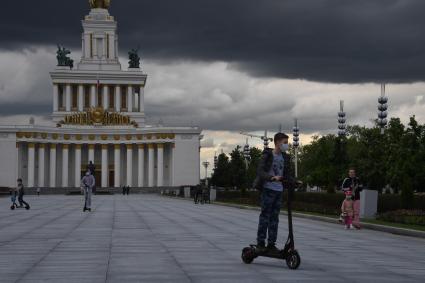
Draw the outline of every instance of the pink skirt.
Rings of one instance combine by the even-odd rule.
[[[353,204],[354,214],[353,225],[360,227],[360,216],[359,218],[360,212],[360,200],[355,200]]]

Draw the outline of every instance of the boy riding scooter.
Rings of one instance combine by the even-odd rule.
[[[289,149],[287,134],[282,133],[277,133],[274,137],[275,149],[265,149],[261,160],[257,170],[257,176],[254,183],[254,187],[261,191],[261,211],[257,234],[257,244],[243,249],[242,254],[242,258],[245,263],[251,263],[253,259],[259,256],[263,256],[277,258],[286,260],[289,267],[296,270],[300,263],[300,258],[294,247],[294,243],[292,229],[292,219],[290,207],[290,203],[292,192],[295,186],[296,182],[291,173],[291,162],[290,155],[285,152]],[[283,190],[288,190],[288,213],[289,235],[284,249],[281,250],[276,247],[278,228],[279,216],[282,203]],[[267,246],[264,244],[268,235]]]
[[[257,175],[260,179],[261,185],[261,213],[259,218],[259,222],[257,234],[257,247],[258,251],[277,251],[275,244],[277,239],[279,216],[282,203],[282,196],[284,188],[283,183],[284,169],[289,170],[289,155],[285,153],[288,149],[288,136],[283,133],[277,133],[274,137],[275,148],[265,150],[257,171]],[[268,233],[268,244],[266,248],[265,241]]]

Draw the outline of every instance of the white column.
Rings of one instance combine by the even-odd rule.
[[[92,57],[95,57],[96,59],[100,57],[98,57],[97,37],[93,34],[92,40],[93,38],[92,45],[92,51],[93,49]]]
[[[148,147],[148,187],[153,187],[154,185],[154,144],[149,144]]]
[[[45,144],[39,144],[38,157],[38,187],[43,188],[41,187],[45,187]]]
[[[66,86],[66,111],[69,112],[71,111],[71,86],[72,85],[68,84]]]
[[[83,57],[86,58],[90,58],[90,48],[91,44],[90,39],[90,34],[88,33],[84,33],[83,38],[83,43],[84,49],[83,47],[84,52]]]
[[[96,107],[96,85],[91,85],[90,92],[90,107]]]
[[[101,149],[102,147],[101,156],[102,154],[101,167],[101,186],[102,188],[106,188],[108,185],[108,145],[106,144],[102,144]]]
[[[115,144],[114,147],[114,187],[119,187],[121,186],[120,181],[120,162],[121,158],[120,153],[120,144]]]
[[[63,144],[62,147],[63,147],[62,156],[62,187],[65,188],[69,186],[68,180],[69,166],[69,144]]]
[[[174,186],[174,170],[175,148],[175,143],[171,144],[171,155],[170,168],[170,186]]]
[[[103,51],[102,53],[103,53],[101,57],[103,58],[101,59],[107,59],[107,34],[105,34],[102,36],[103,48],[102,47]]]
[[[28,146],[28,187],[34,187],[35,168],[35,144],[33,143],[29,143]]]
[[[112,33],[110,34],[109,35],[109,59],[114,59],[115,57],[115,37],[113,33]]]
[[[53,112],[57,112],[59,108],[59,96],[58,98],[59,94],[59,88],[58,84],[53,84]]]
[[[132,144],[128,144],[126,145],[127,149],[127,166],[126,170],[127,176],[126,181],[127,179],[127,185],[131,187],[132,185],[132,168],[133,162],[132,153],[132,149],[133,145]]]
[[[163,164],[164,148],[164,144],[158,144],[157,147],[157,154],[158,158],[157,165],[157,187],[162,187],[163,185],[163,177],[164,179],[163,169],[164,165]]]
[[[91,160],[92,161],[94,165],[95,163],[95,145],[93,144],[89,144],[88,147],[89,148],[88,151],[88,162],[89,164]]]
[[[117,85],[115,88],[115,108],[116,112],[120,112],[121,110],[121,89],[120,85]]]
[[[15,176],[14,180],[18,180],[16,179],[21,178],[20,173],[20,166],[21,168],[20,160],[20,145],[17,141],[16,143],[16,156],[15,160],[16,164],[15,171]]]
[[[80,187],[81,179],[81,156],[82,158],[81,151],[82,145],[80,144],[76,144],[75,147],[75,176],[74,185],[76,188]]]
[[[50,187],[53,188],[56,186],[56,144],[50,144],[50,163],[49,170],[50,168],[49,176],[50,174],[49,180],[50,178],[49,183]]]
[[[83,85],[79,85],[78,88],[78,111],[82,112],[84,107],[84,87]]]
[[[144,86],[140,86],[139,101],[139,112],[144,113],[145,109],[144,108]]]
[[[127,89],[127,106],[128,112],[133,112],[133,88],[130,84]]]
[[[138,183],[138,187],[143,187],[144,185],[144,144],[139,144],[138,147]]]
[[[108,110],[109,106],[109,89],[108,85],[104,85],[103,87],[102,96],[103,102],[103,106],[104,110]]]

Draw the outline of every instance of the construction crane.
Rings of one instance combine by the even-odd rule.
[[[271,138],[267,137],[267,131],[266,129],[263,136],[262,136],[251,134],[246,132],[240,131],[240,134],[243,135],[248,136],[252,138],[258,138],[262,140],[263,140],[264,147],[265,149],[268,148],[268,144],[273,141],[273,138]]]

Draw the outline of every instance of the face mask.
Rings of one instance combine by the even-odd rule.
[[[280,150],[283,152],[287,151],[289,148],[289,144],[281,144],[280,146]]]

